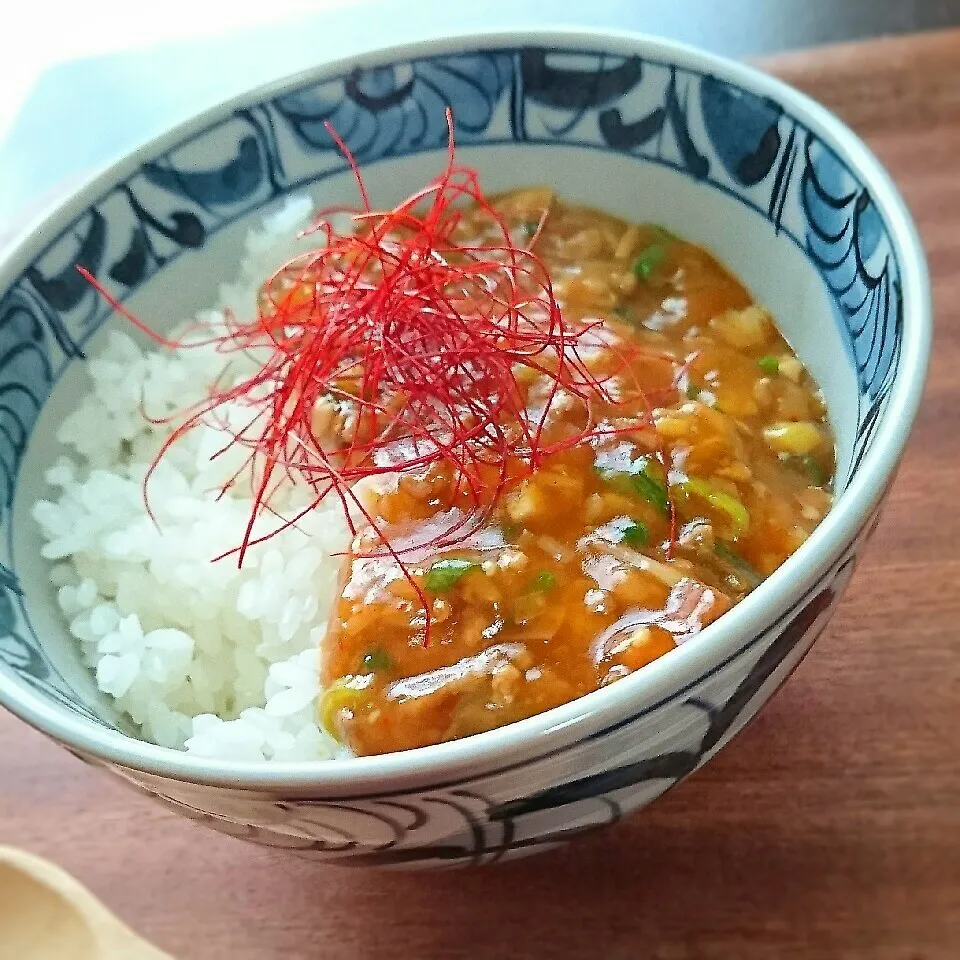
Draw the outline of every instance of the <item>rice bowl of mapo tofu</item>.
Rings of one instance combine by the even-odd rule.
[[[512,46],[501,37],[381,55],[248,97],[170,135],[106,174],[53,220],[61,239],[27,241],[8,267],[5,306],[12,448],[4,571],[9,625],[0,671],[0,700],[86,758],[105,763],[183,812],[239,836],[377,863],[497,859],[606,822],[648,801],[697,767],[751,717],[807,650],[838,600],[906,438],[926,364],[929,317],[922,255],[895,189],[855,137],[804,98],[746,69],[638,38],[557,35]],[[574,109],[565,95],[587,76],[595,91]],[[678,107],[680,82],[697,107]]]

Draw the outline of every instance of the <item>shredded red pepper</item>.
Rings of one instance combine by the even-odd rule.
[[[212,385],[207,398],[180,418],[153,465],[149,477],[171,445],[226,404],[244,403],[251,410],[247,426],[231,434],[225,448],[238,444],[250,451],[247,466],[223,487],[223,494],[244,474],[252,478],[254,507],[235,554],[240,565],[249,547],[293,524],[328,495],[338,496],[355,535],[354,515],[359,512],[399,564],[426,607],[426,598],[355,489],[359,480],[385,474],[423,474],[436,464],[449,465],[461,502],[464,491],[474,508],[422,547],[449,547],[466,538],[489,514],[520,463],[523,473],[533,473],[549,454],[611,434],[633,432],[651,423],[615,427],[591,413],[594,403],[616,404],[606,387],[613,374],[593,375],[580,354],[585,345],[596,346],[598,323],[572,325],[562,317],[547,270],[532,248],[543,227],[544,215],[531,242],[520,246],[480,188],[477,170],[456,163],[452,116],[448,108],[448,159],[442,174],[390,210],[373,210],[354,157],[329,124],[327,128],[355,173],[363,207],[352,211],[353,230],[338,233],[327,210],[311,226],[319,241],[316,248],[286,264],[263,285],[259,314],[247,322],[228,315],[228,332],[217,340],[224,354],[255,349],[267,355],[260,369],[233,386]],[[271,491],[290,474],[308,482],[315,497],[305,511],[264,535],[254,535],[255,520],[270,505]],[[580,400],[587,414],[584,429],[547,442],[543,433],[553,399],[562,391]],[[464,246],[455,239],[463,208],[469,203],[488,213],[495,235],[483,245]],[[329,404],[350,408],[353,424],[350,437],[338,441],[317,431],[317,409]],[[198,344],[161,337],[123,307],[87,270],[77,269],[124,316],[159,343],[181,350]],[[548,398],[534,417],[527,408],[520,380],[525,369],[549,380]],[[629,352],[623,352],[621,374],[629,370]]]

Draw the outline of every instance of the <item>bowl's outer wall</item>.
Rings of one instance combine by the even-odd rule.
[[[181,782],[105,763],[128,784],[160,800],[173,811],[232,836],[270,846],[288,848],[334,862],[390,867],[488,864],[542,850],[615,821],[654,800],[706,762],[744,728],[792,672],[828,623],[854,570],[857,555],[875,527],[877,514],[851,548],[817,587],[765,633],[746,642],[736,656],[718,665],[716,671],[663,702],[646,708],[593,737],[529,762],[427,789],[390,791],[375,795],[312,798],[309,790],[281,795]],[[80,758],[101,766],[104,761],[78,753]]]
[[[30,504],[20,469],[37,415],[61,374],[77,361],[110,312],[74,271],[82,263],[122,301],[143,293],[175,263],[201,254],[213,236],[290,191],[343,174],[344,166],[322,122],[331,120],[364,165],[446,146],[445,105],[452,104],[462,146],[579,147],[670,171],[705,194],[748,209],[775,244],[789,244],[801,254],[833,314],[822,336],[842,348],[808,360],[851,386],[841,417],[849,438],[840,488],[861,482],[870,495],[845,515],[846,528],[831,515],[804,550],[730,616],[745,625],[737,635],[717,624],[716,643],[689,654],[684,648],[649,669],[650,683],[632,677],[586,700],[598,706],[587,733],[561,734],[558,721],[538,756],[536,744],[496,759],[496,737],[470,739],[491,745],[479,776],[453,772],[412,788],[403,782],[371,792],[345,777],[341,797],[329,782],[314,790],[308,777],[281,788],[225,774],[207,785],[170,773],[180,761],[143,746],[141,759],[114,733],[70,680],[71,667],[30,626],[35,585],[21,579],[10,509],[6,510],[7,555],[0,574],[0,699],[90,761],[108,766],[179,811],[235,835],[360,863],[483,862],[534,849],[604,824],[650,801],[711,756],[750,719],[799,661],[828,619],[874,522],[881,495],[914,414],[908,408],[896,449],[876,478],[865,469],[894,394],[905,341],[901,254],[903,244],[857,171],[810,125],[796,105],[722,79],[733,68],[676,48],[621,38],[580,47],[569,36],[552,44],[499,45],[360,67],[292,85],[282,94],[237,105],[108,173],[99,191],[44,228],[57,230],[27,244],[0,302],[0,467],[0,502]],[[613,700],[637,680],[632,698]],[[914,322],[928,323],[921,303]],[[505,743],[516,731],[498,733]]]

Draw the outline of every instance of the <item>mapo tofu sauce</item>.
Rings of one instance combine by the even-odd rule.
[[[689,640],[753,589],[802,544],[830,507],[834,443],[818,389],[764,310],[737,279],[704,250],[652,225],[634,225],[592,209],[564,204],[548,189],[524,189],[499,197],[494,204],[518,239],[531,238],[553,281],[555,295],[567,321],[606,325],[587,361],[600,374],[612,361],[609,344],[636,343],[644,349],[618,377],[632,405],[604,411],[619,425],[634,417],[637,429],[550,455],[543,467],[509,485],[492,503],[489,521],[454,548],[413,555],[405,562],[430,604],[430,640],[425,644],[425,611],[416,591],[391,556],[365,556],[374,543],[361,537],[345,565],[343,590],[323,648],[321,722],[358,755],[378,754],[448,741],[526,718],[614,682]],[[431,523],[441,529],[467,503],[450,473],[437,466],[421,477],[406,476],[374,497],[370,510],[392,545],[427,541]],[[581,401],[560,394],[550,401],[546,435],[560,437],[587,417]],[[482,243],[495,233],[488,213],[468,212],[458,229],[461,241]],[[548,384],[528,375],[523,384],[531,411],[547,402]]]

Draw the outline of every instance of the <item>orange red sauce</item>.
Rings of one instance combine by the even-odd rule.
[[[630,429],[551,455],[533,475],[516,479],[489,505],[489,517],[465,540],[446,550],[414,552],[405,563],[428,602],[431,640],[425,644],[426,613],[417,591],[390,555],[367,555],[377,544],[360,537],[344,568],[343,588],[323,648],[321,722],[359,755],[384,753],[452,740],[531,716],[620,679],[688,640],[742,598],[802,544],[830,506],[834,442],[816,385],[746,288],[705,250],[650,225],[635,225],[598,211],[563,203],[547,188],[532,188],[497,197],[494,204],[518,238],[534,237],[565,318],[571,323],[604,323],[587,360],[598,373],[615,373],[616,405],[594,404],[589,414]],[[468,510],[465,492],[448,466],[434,466],[419,477],[405,476],[371,495],[370,507],[380,529],[395,547],[416,540]],[[560,394],[549,403],[545,440],[582,428],[588,415],[581,400]],[[467,213],[458,228],[460,243],[482,243],[497,232],[487,213]],[[549,378],[526,374],[522,383],[529,410],[541,410],[549,397]]]

